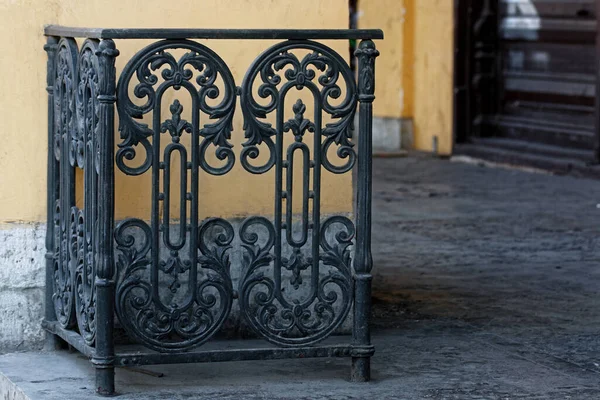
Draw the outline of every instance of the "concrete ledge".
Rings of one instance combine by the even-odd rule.
[[[7,400],[30,400],[31,398],[24,393],[18,386],[17,384],[10,380],[10,379],[0,372],[0,399]]]
[[[43,315],[44,284],[45,280],[45,225],[39,224],[3,224],[0,229],[0,352],[31,349],[41,349],[43,342],[44,335],[41,328],[41,322]]]

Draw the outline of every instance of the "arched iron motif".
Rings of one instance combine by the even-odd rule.
[[[146,124],[137,121],[150,112],[160,120],[161,100],[165,90],[172,88],[176,90],[185,89],[192,99],[191,124],[179,119],[183,109],[174,104],[172,126],[166,121],[160,126],[161,132],[169,131],[175,143],[183,132],[192,133],[194,146],[198,140],[198,136],[202,137],[197,163],[203,170],[214,175],[226,174],[233,166],[235,158],[229,142],[232,129],[232,120],[235,109],[236,89],[232,75],[225,63],[219,56],[207,47],[195,42],[186,40],[164,40],[148,46],[136,54],[129,62],[121,74],[117,90],[119,101],[117,105],[120,119],[119,129],[123,140],[116,156],[117,166],[127,175],[139,175],[151,168],[155,156],[152,152],[158,145],[157,141],[150,145],[149,137],[157,138],[155,134],[160,121],[152,120],[155,126],[151,128]],[[226,162],[222,167],[210,166],[205,157],[210,144],[215,147],[215,153],[218,159]],[[137,157],[135,148],[138,144],[142,145],[146,154],[140,166],[136,167],[128,166],[125,160],[132,160]],[[129,95],[129,85],[134,74],[138,81],[134,89],[134,95],[139,99],[147,99],[143,105],[138,105],[132,102]],[[220,90],[215,83],[219,75],[225,84],[221,102],[215,106],[209,104],[208,100],[218,99],[221,95]],[[207,123],[200,129],[199,110],[217,122]],[[181,49],[190,51],[178,60],[167,50]],[[155,72],[162,68],[163,83],[158,84],[159,80]],[[195,85],[191,80],[197,74]]]
[[[307,87],[315,97],[315,106],[329,114],[336,121],[326,125],[320,133],[326,138],[318,147],[321,151],[322,166],[332,173],[342,173],[352,170],[356,157],[351,140],[356,103],[356,87],[353,75],[344,59],[328,47],[316,42],[308,41],[294,41],[290,40],[276,45],[261,54],[252,65],[247,72],[242,85],[241,103],[244,116],[244,127],[246,139],[241,155],[241,162],[245,169],[256,174],[267,172],[276,164],[276,151],[272,137],[283,129],[290,130],[294,125],[294,119],[277,129],[262,119],[275,110],[281,113],[282,100],[289,89],[294,87],[299,90]],[[260,152],[259,146],[264,142],[269,151],[269,160],[260,166],[253,165],[249,160],[257,158]],[[337,155],[342,159],[348,159],[344,165],[337,166],[328,161],[328,148],[334,144],[338,146]],[[258,89],[258,95],[263,99],[269,99],[268,105],[261,105],[255,99],[251,88],[259,74],[262,82]],[[346,87],[345,99],[338,105],[332,105],[329,100],[341,97],[342,91],[338,83],[340,75]],[[300,60],[289,50],[306,50],[313,51]],[[284,76],[287,81],[279,88],[283,78],[277,73],[287,67],[292,67],[285,71]],[[316,75],[315,70],[323,72],[317,80],[321,88],[313,81]],[[300,133],[293,133],[301,136],[308,127],[306,125]]]
[[[240,238],[245,249],[243,274],[239,287],[240,308],[247,321],[256,332],[275,344],[289,346],[313,344],[325,338],[344,321],[352,306],[353,290],[349,248],[355,233],[354,225],[347,217],[335,216],[322,221],[320,211],[321,167],[337,175],[350,171],[355,163],[356,157],[351,140],[357,97],[356,85],[348,64],[336,53],[326,46],[315,42],[290,40],[276,45],[261,54],[248,70],[241,89],[241,104],[244,115],[244,127],[247,140],[241,153],[240,162],[247,171],[258,175],[275,168],[275,197],[274,224],[263,217],[250,217],[240,227]],[[299,234],[293,234],[293,173],[297,156],[302,158],[302,209]],[[314,120],[305,119],[306,105],[299,99],[290,107],[295,117],[285,121],[286,96],[291,88],[299,90],[308,89],[314,100]],[[289,283],[296,291],[303,282],[303,276],[309,274],[309,294],[303,298],[284,292],[283,274],[286,269],[292,274]],[[259,146],[264,143],[269,154],[268,160],[261,165],[254,165],[251,160],[259,157]],[[344,161],[341,166],[329,161],[329,150],[332,145],[337,145],[337,156]],[[285,148],[283,139],[286,132],[294,135],[294,142]],[[260,104],[254,97],[253,87],[259,79],[257,93],[267,104]],[[272,112],[276,115],[276,127],[263,120]],[[334,106],[330,100],[340,98],[343,92],[340,82],[345,86],[345,97]],[[323,112],[330,115],[334,122],[323,125]],[[309,51],[301,60],[293,51]],[[313,155],[307,144],[312,135]],[[312,212],[309,217],[309,204],[312,200]],[[304,254],[309,247],[310,257]]]
[[[121,222],[115,231],[118,253],[118,279],[116,291],[116,311],[121,323],[129,334],[152,349],[165,352],[187,350],[208,340],[220,327],[230,311],[233,298],[233,289],[229,271],[230,263],[228,253],[234,234],[231,224],[223,219],[211,218],[199,224],[198,209],[198,190],[199,168],[213,175],[223,175],[233,168],[235,157],[229,142],[237,92],[231,72],[219,56],[201,44],[186,40],[165,40],[150,45],[135,55],[123,70],[117,88],[122,143],[116,155],[116,165],[127,175],[140,175],[152,169],[152,204],[151,225],[139,219],[128,219]],[[168,107],[172,117],[163,121],[161,117],[162,100],[166,90],[182,90],[191,99],[190,122],[183,118],[184,106],[179,97]],[[180,203],[176,223],[172,225],[171,176],[179,172]],[[143,160],[135,168],[127,163],[135,158],[138,143],[144,150]],[[207,161],[206,154],[211,145],[222,165],[214,166]],[[129,88],[135,76],[133,94],[146,103],[137,106],[129,97]],[[200,116],[201,111],[214,121],[201,126]],[[188,149],[180,141],[185,134],[190,134],[191,144]],[[137,121],[147,114],[152,116],[152,126]],[[186,50],[185,54],[176,60],[172,50]],[[164,135],[170,139],[162,152],[160,144]],[[174,154],[180,159],[178,165],[171,166]],[[224,84],[221,90],[217,83],[219,77]],[[211,105],[211,100],[219,101],[217,105]],[[192,184],[188,189],[188,173]]]
[[[77,118],[75,106],[75,95],[77,88],[77,69],[78,52],[77,45],[73,39],[63,38],[59,41],[55,58],[54,99],[54,155],[61,180],[55,184],[54,235],[53,301],[57,320],[62,327],[72,327],[75,322],[75,314],[73,258],[73,247],[76,243],[77,226],[71,215],[75,200],[75,174],[74,167],[77,162],[76,155],[81,146],[79,132],[77,128]]]

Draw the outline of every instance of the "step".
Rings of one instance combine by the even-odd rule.
[[[497,163],[538,168],[557,174],[568,174],[596,178],[600,178],[600,166],[596,165],[592,165],[580,159],[565,157],[559,157],[541,154],[532,153],[502,148],[482,143],[469,143],[467,144],[457,144],[454,148],[454,155],[464,155]]]
[[[485,146],[535,155],[553,157],[583,161],[588,163],[594,160],[594,151],[556,146],[547,144],[509,138],[473,138],[471,143]]]

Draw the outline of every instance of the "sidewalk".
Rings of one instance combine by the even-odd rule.
[[[349,359],[288,360],[144,367],[165,375],[161,378],[134,371],[117,370],[120,399],[492,399],[582,400],[600,398],[600,181],[484,167],[422,157],[375,159],[373,234],[374,267],[374,341],[377,351],[372,361],[374,382],[366,384],[349,383]],[[93,387],[93,368],[76,352],[8,354],[0,357],[0,371],[28,395],[16,399],[88,399]],[[0,376],[0,395],[12,385]]]

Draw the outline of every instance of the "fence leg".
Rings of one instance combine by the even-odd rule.
[[[96,391],[102,395],[113,395],[115,391],[114,378],[114,298],[115,294],[113,246],[114,202],[114,105],[116,99],[116,83],[115,60],[119,53],[113,40],[101,40],[97,52],[99,67],[99,92],[98,96],[99,106],[99,118],[100,162],[98,187],[99,249],[99,254],[95,281],[97,301],[96,318],[97,325],[95,355],[92,360],[96,370]]]
[[[58,41],[57,37],[49,36],[44,49],[47,53],[48,58],[47,63],[47,80],[48,106],[48,138],[47,173],[47,219],[45,244],[46,248],[45,261],[46,265],[45,280],[45,304],[44,321],[56,321],[56,316],[54,308],[53,297],[54,278],[53,275],[55,246],[54,237],[54,210],[57,197],[56,185],[57,177],[57,164],[54,153],[54,92],[55,70],[55,57]],[[45,350],[57,350],[60,346],[60,339],[46,330],[45,335]]]
[[[359,155],[358,159],[357,218],[357,227],[356,250],[354,265],[355,293],[353,339],[353,345],[357,348],[352,360],[351,380],[355,382],[365,382],[370,380],[370,355],[368,351],[362,352],[357,350],[370,347],[371,343],[369,322],[371,310],[371,283],[372,277],[370,273],[372,268],[371,241],[371,206],[372,184],[372,103],[374,99],[374,65],[375,59],[379,54],[371,40],[362,40],[355,54],[358,59],[359,127],[358,137]]]

